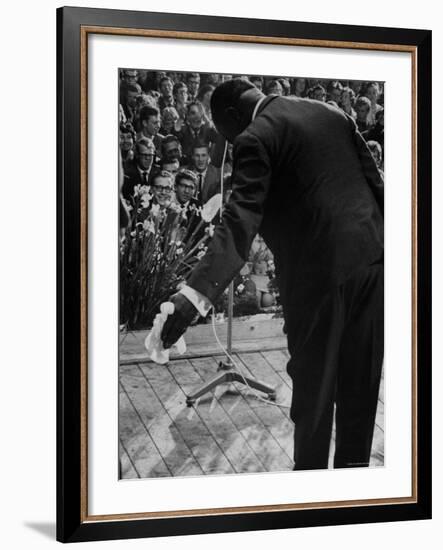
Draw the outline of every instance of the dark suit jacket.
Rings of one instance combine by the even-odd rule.
[[[206,143],[210,146],[216,142],[218,134],[214,127],[208,124],[202,124],[196,136],[188,125],[186,125],[178,132],[176,134],[182,146],[183,155],[186,156],[189,162],[191,161],[192,149],[195,143],[198,142]]]
[[[379,260],[383,253],[383,184],[372,156],[351,118],[339,110],[324,103],[300,98],[268,97],[262,104],[257,117],[234,142],[234,161],[232,179],[232,194],[224,211],[222,224],[218,226],[206,254],[191,274],[188,284],[206,296],[214,303],[246,261],[253,238],[259,230],[274,255],[285,316],[297,314],[318,303],[327,291],[345,281],[356,269]]]
[[[122,187],[121,191],[123,196],[126,200],[130,200],[132,196],[136,185],[150,185],[153,172],[153,168],[152,166],[148,176],[148,183],[144,182],[138,169],[135,159],[124,164],[124,178]]]
[[[211,197],[220,192],[220,178],[221,174],[220,169],[216,167],[211,164],[209,164],[204,178],[202,182],[202,188],[197,190],[197,199],[201,204],[205,204]],[[197,174],[197,178],[199,178],[199,174],[195,170],[194,168],[190,168]]]

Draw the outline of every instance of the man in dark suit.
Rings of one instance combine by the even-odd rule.
[[[259,231],[274,255],[288,339],[290,358],[287,369],[293,381],[293,397],[290,413],[295,424],[294,455],[295,469],[327,468],[334,407],[336,402],[336,449],[333,467],[361,467],[369,464],[383,356],[383,185],[372,157],[353,120],[341,111],[318,101],[296,98],[266,97],[249,82],[236,79],[218,86],[212,97],[211,107],[215,124],[220,133],[234,145],[232,183],[232,194],[206,254],[193,271],[185,288],[171,298],[175,305],[174,315],[169,316],[162,332],[163,346],[168,347],[181,335],[196,313],[208,311],[245,262],[254,236]]]
[[[196,192],[196,198],[200,204],[205,204],[211,197],[220,192],[220,169],[212,165],[209,153],[209,146],[207,143],[199,142],[195,142],[192,151],[192,164],[189,168],[194,171],[197,177]]]
[[[155,154],[155,146],[152,140],[145,138],[136,142],[135,147],[135,155],[133,160],[124,164],[124,178],[121,190],[122,194],[125,199],[130,201],[133,195],[135,186],[140,185],[145,185],[149,186],[151,183],[151,171]]]
[[[192,149],[196,142],[203,142],[209,144],[210,148],[217,140],[217,132],[213,126],[204,120],[204,115],[203,106],[198,102],[188,103],[187,112],[187,122],[181,130],[176,134],[180,141],[183,153],[189,162],[191,161]]]

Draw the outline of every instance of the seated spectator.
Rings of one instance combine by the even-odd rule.
[[[123,69],[121,72],[121,79],[128,84],[138,84],[138,77],[139,75],[137,70],[133,69]]]
[[[362,82],[361,81],[357,81],[349,80],[348,83],[348,87],[352,89],[355,95],[355,97],[358,97],[360,95],[362,86]]]
[[[274,80],[269,81],[266,87],[266,92],[265,90],[266,95],[270,95],[273,94],[281,96],[283,96],[283,88],[281,83],[276,79],[272,79]]]
[[[166,72],[162,71],[147,71],[146,75],[142,81],[139,77],[139,83],[142,87],[145,92],[150,92],[150,93],[154,92],[159,94],[159,85],[161,79],[167,76]]]
[[[173,177],[175,182],[176,173],[177,174],[180,169],[180,164],[178,160],[176,159],[170,160],[166,159],[162,159],[161,163],[160,164],[160,168],[162,171],[166,171],[170,173]]]
[[[203,86],[203,85],[207,86],[209,85],[214,87],[214,88],[218,85],[220,81],[220,77],[218,73],[206,73],[204,76],[200,85]],[[197,95],[197,100],[198,98],[198,93]]]
[[[197,184],[197,177],[195,173],[187,169],[182,169],[176,174],[175,181],[175,192],[177,203],[182,207],[188,207],[192,205],[197,206],[201,205],[195,197],[195,195]]]
[[[204,120],[204,112],[202,104],[198,101],[188,104],[186,123],[182,129],[177,134],[181,144],[184,156],[188,159],[188,163],[192,155],[193,144],[198,141],[206,143],[210,145],[214,144],[217,138],[217,133],[214,127]]]
[[[288,79],[284,78],[278,78],[278,81],[282,87],[284,97],[290,95],[291,89],[291,87]]]
[[[120,85],[120,103],[122,107],[125,118],[125,122],[129,122],[134,125],[135,121],[135,111],[137,99],[137,96],[141,94],[141,87],[137,84],[133,84],[122,81]]]
[[[326,91],[324,87],[320,84],[317,84],[308,90],[308,97],[311,99],[323,102],[327,101],[326,100]]]
[[[343,111],[353,118],[355,121],[356,117],[356,113],[353,107],[355,99],[355,94],[351,87],[344,87],[342,91],[341,98],[341,102],[339,105]]]
[[[221,191],[220,178],[220,169],[213,166],[210,162],[209,148],[208,144],[201,142],[196,142],[192,149],[192,163],[190,167],[197,175],[197,181],[196,198],[201,204],[205,204],[211,197]]]
[[[263,90],[263,86],[264,82],[263,77],[258,75],[251,75],[249,78],[250,82],[257,88],[261,91]]]
[[[182,148],[179,140],[176,135],[168,134],[170,135],[165,136],[162,142],[161,152],[162,162],[169,162],[177,160],[181,166],[184,164],[185,160],[182,154]]]
[[[305,97],[307,93],[307,82],[305,78],[294,78],[293,81],[293,85],[292,87],[293,91],[293,95],[297,97]]]
[[[343,88],[342,84],[338,81],[334,80],[336,81],[330,81],[327,87],[327,99],[334,102],[338,105],[340,105],[341,101],[341,97]]]
[[[172,177],[171,173],[164,171],[159,171],[153,176],[152,181],[151,192],[153,197],[151,203],[147,208],[150,210],[153,205],[159,205],[161,210],[165,210],[171,207],[174,196],[173,190],[174,192]]]
[[[204,110],[204,114],[206,121],[210,122],[212,121],[212,117],[210,105],[211,96],[215,88],[211,85],[207,84],[200,88],[197,96],[197,100],[202,104]]]
[[[188,73],[186,82],[188,89],[188,101],[193,103],[196,99],[200,85],[200,74],[195,72],[190,72],[192,73]]]
[[[158,107],[161,112],[165,107],[174,106],[173,89],[173,84],[172,79],[166,76],[161,79],[159,85],[160,97],[158,101]]]
[[[383,166],[383,158],[381,145],[378,142],[371,140],[367,142],[367,145],[374,159],[378,169],[384,180],[384,174],[382,170]]]
[[[370,101],[366,96],[361,96],[357,98],[355,103],[356,119],[356,123],[358,128],[360,132],[364,132],[365,130],[369,129],[368,119],[368,115],[371,107]]]
[[[152,140],[154,143],[157,155],[161,157],[161,144],[164,137],[163,135],[159,134],[160,126],[160,117],[159,110],[153,107],[145,106],[140,110],[139,119],[140,131],[137,136],[137,140],[145,138]]]
[[[183,123],[185,119],[187,110],[188,96],[188,90],[186,84],[183,82],[179,82],[174,85],[173,91],[174,105],[179,117]]]
[[[384,151],[384,109],[382,108],[377,112],[375,117],[376,121],[374,126],[368,130],[364,131],[362,134],[366,141],[370,141],[372,140],[378,142],[381,146],[383,153]]]
[[[150,181],[151,171],[155,154],[155,147],[153,141],[149,139],[141,139],[135,143],[135,151],[134,160],[127,163],[126,162],[125,169],[124,179],[122,187],[122,196],[130,202],[134,192],[134,187],[138,185],[150,185]]]
[[[129,161],[133,161],[134,155],[135,131],[130,123],[120,123],[119,144],[122,162],[124,164]]]
[[[162,124],[159,133],[165,136],[169,134],[172,134],[180,130],[182,123],[180,121],[180,117],[175,107],[165,107],[162,112],[161,115]]]
[[[369,99],[370,103],[370,109],[368,115],[368,122],[369,126],[373,126],[376,121],[376,113],[383,107],[377,103],[380,96],[380,88],[378,82],[368,82],[363,88],[361,94]]]

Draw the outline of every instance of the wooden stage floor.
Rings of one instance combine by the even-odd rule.
[[[204,357],[172,360],[168,365],[162,366],[149,362],[134,362],[120,365],[120,403],[119,426],[121,475],[122,479],[243,473],[292,470],[293,434],[294,426],[289,417],[289,408],[281,408],[261,401],[246,387],[235,383],[227,384],[204,396],[192,407],[186,406],[186,396],[216,373],[220,356]],[[292,382],[286,372],[287,350],[279,349],[269,351],[236,353],[235,359],[244,369],[244,375],[249,374],[275,387],[277,391],[277,403],[290,406]],[[382,377],[371,458],[371,466],[384,466],[384,382]],[[334,449],[334,432],[330,452],[330,468]]]

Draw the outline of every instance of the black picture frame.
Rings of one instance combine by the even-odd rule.
[[[421,30],[234,18],[85,8],[66,7],[57,9],[57,194],[57,273],[58,279],[57,302],[57,541],[68,542],[287,528],[299,527],[427,519],[431,517],[431,185],[431,31]],[[84,247],[87,231],[84,217],[87,210],[87,193],[81,184],[87,164],[82,143],[85,121],[81,114],[85,107],[82,89],[82,44],[86,29],[92,27],[107,29],[134,29],[178,33],[206,33],[208,40],[213,35],[225,35],[228,41],[243,36],[294,41],[307,44],[320,41],[327,47],[345,43],[350,47],[370,48],[385,45],[386,49],[408,51],[415,56],[415,129],[413,133],[415,152],[413,175],[416,179],[415,210],[415,303],[416,313],[414,323],[416,368],[414,382],[414,404],[415,494],[413,499],[366,505],[338,505],[307,509],[286,509],[243,513],[233,512],[164,517],[109,519],[88,517],[85,487],[87,480],[85,439],[87,380],[84,365],[87,346],[85,319],[87,300],[86,274],[87,264]]]

